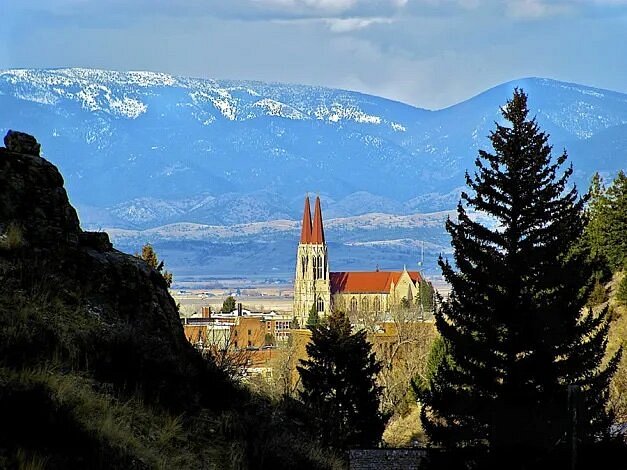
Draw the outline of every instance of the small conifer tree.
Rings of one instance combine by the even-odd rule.
[[[320,318],[316,306],[315,302],[310,309],[308,316],[308,318],[306,324],[307,328],[311,329],[316,327],[320,325]]]
[[[605,194],[607,206],[603,214],[606,220],[604,225],[605,231],[605,237],[606,255],[612,270],[616,271],[627,268],[627,175],[621,170],[608,188]]]
[[[363,330],[353,333],[348,319],[343,312],[332,312],[325,325],[313,327],[311,341],[306,347],[309,359],[302,361],[297,368],[300,374],[303,388],[300,395],[313,429],[322,445],[337,449],[376,446],[380,440],[384,429],[386,419],[379,409],[381,389],[375,381],[381,367],[374,354]]]
[[[223,302],[223,307],[222,305],[221,311],[224,313],[229,313],[233,312],[236,308],[236,301],[234,297],[232,296],[228,296]]]
[[[159,272],[162,276],[166,282],[168,288],[171,287],[173,280],[173,274],[164,269],[164,262],[159,260],[156,253],[154,249],[150,243],[146,243],[142,248],[141,254],[134,255],[144,260],[149,266]]]
[[[601,178],[597,173],[593,176],[590,188],[590,200],[586,211],[588,220],[585,232],[585,240],[594,259],[604,264],[605,270],[604,275],[624,269],[627,262],[627,218],[627,177],[623,171],[619,171],[616,177],[606,189]]]
[[[627,306],[627,273],[626,271],[618,286],[616,297],[617,300],[622,304],[626,306]]]
[[[433,309],[433,294],[434,294],[432,285],[427,281],[425,279],[421,278],[419,285],[420,291],[420,297],[421,307],[424,313],[431,313]]]

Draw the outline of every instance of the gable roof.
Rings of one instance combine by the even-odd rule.
[[[375,271],[371,272],[330,272],[331,293],[389,293],[392,282],[396,285],[404,271]],[[420,273],[416,271],[406,271],[414,283],[421,281]]]

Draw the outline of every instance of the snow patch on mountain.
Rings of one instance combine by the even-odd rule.
[[[120,99],[118,98],[109,98],[109,107],[118,115],[134,119],[146,112],[148,108],[147,105],[136,99],[125,96]]]
[[[323,104],[317,107],[314,113],[315,117],[320,120],[324,120],[335,123],[345,120],[351,120],[358,123],[377,124],[381,124],[381,117],[367,114],[362,111],[356,106],[345,106],[340,103],[334,103],[329,107]]]
[[[395,122],[391,122],[391,126],[394,131],[401,132],[406,132],[406,127],[401,124]]]
[[[264,109],[267,115],[272,116],[277,116],[286,118],[291,119],[305,119],[307,118],[303,113],[296,109],[290,106],[280,102],[274,100],[269,98],[265,98],[256,102],[252,106]]]

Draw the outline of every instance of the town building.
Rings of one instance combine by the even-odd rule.
[[[235,311],[224,313],[211,313],[208,307],[202,307],[200,317],[183,318],[184,333],[190,342],[200,348],[204,348],[210,346],[220,350],[225,349],[258,349],[287,342],[290,332],[292,316],[280,314],[276,312],[253,312],[244,308],[239,303]]]
[[[409,271],[405,268],[401,271],[385,271],[357,272],[353,271],[329,272],[329,256],[325,238],[320,198],[316,197],[312,222],[309,196],[305,200],[300,239],[297,251],[293,311],[294,315],[303,326],[306,322],[310,312],[314,307],[320,316],[327,316],[333,308],[339,309],[353,315],[376,316],[389,312],[397,306],[418,306],[420,301],[421,284],[424,280],[418,271]]]

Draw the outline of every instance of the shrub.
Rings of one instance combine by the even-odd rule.
[[[587,306],[592,307],[602,304],[608,300],[607,292],[605,287],[598,279],[595,284],[588,300]]]
[[[626,272],[619,284],[616,296],[616,299],[622,304],[627,306],[627,272]]]
[[[26,242],[23,235],[23,231],[19,224],[11,222],[7,227],[4,233],[0,234],[0,249],[9,250],[13,250],[18,249],[24,246]]]

